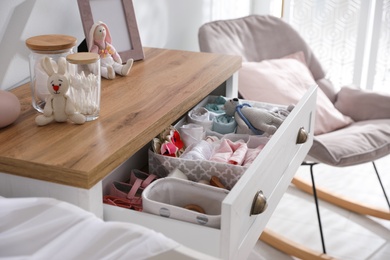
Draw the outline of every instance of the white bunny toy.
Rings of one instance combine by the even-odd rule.
[[[47,88],[51,95],[46,99],[46,103],[43,111],[43,115],[40,115],[36,117],[35,121],[37,125],[42,126],[46,125],[53,121],[60,122],[65,122],[69,119],[71,121],[76,124],[83,124],[86,120],[85,116],[76,112],[74,105],[71,99],[66,94],[70,86],[69,81],[67,74],[67,69],[66,60],[64,57],[60,57],[57,64],[48,57],[45,57],[42,61],[42,66],[48,75]]]

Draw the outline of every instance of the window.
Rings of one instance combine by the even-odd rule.
[[[370,1],[362,0],[284,0],[284,19],[297,29],[311,47],[324,68],[328,72],[328,76],[337,87],[353,83],[363,88],[390,93],[390,62],[388,58],[390,54],[390,0],[374,0]]]

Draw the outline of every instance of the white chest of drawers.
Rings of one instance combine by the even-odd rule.
[[[102,80],[101,114],[98,120],[81,125],[63,124],[56,123],[43,127],[36,126],[34,120],[37,113],[31,106],[31,96],[28,84],[13,90],[21,102],[22,110],[20,117],[14,124],[0,130],[0,195],[6,197],[51,197],[72,203],[96,214],[108,220],[117,220],[133,222],[158,230],[177,241],[195,249],[223,259],[235,259],[244,257],[250,252],[312,143],[312,127],[315,104],[316,87],[311,88],[280,128],[223,202],[221,229],[215,229],[105,205],[103,210],[102,197],[106,182],[126,173],[129,168],[146,165],[147,160],[145,148],[153,137],[182,116],[205,97],[218,88],[228,97],[233,97],[237,93],[236,72],[240,67],[241,59],[234,56],[145,48],[145,60],[135,63],[130,75],[113,80]],[[250,216],[250,210],[254,196],[261,189],[268,199],[268,208],[263,214]],[[296,144],[297,133],[302,126],[309,134],[308,140],[302,144]]]

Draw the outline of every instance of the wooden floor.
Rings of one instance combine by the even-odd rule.
[[[339,208],[326,202],[320,201],[320,207],[327,254],[337,259],[354,260],[381,260],[390,259],[390,221],[359,215]],[[271,230],[317,251],[322,252],[322,248],[315,206],[313,197],[290,185],[289,189],[282,199],[267,226]],[[341,168],[319,165],[314,166],[316,184],[345,196],[352,196],[356,199],[364,201],[369,204],[386,208],[387,204],[384,197],[372,165],[370,162],[364,165]],[[294,259],[293,257],[286,255],[259,241],[250,256],[250,260],[263,259],[273,259],[282,260]],[[390,156],[377,160],[376,164],[389,198],[390,196]],[[309,167],[302,165],[296,175],[310,180]]]

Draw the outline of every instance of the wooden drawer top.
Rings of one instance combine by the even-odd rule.
[[[39,114],[31,107],[31,96],[29,83],[17,88],[11,91],[20,99],[22,110],[21,115],[15,123],[0,130],[0,172],[1,172],[89,189],[150,141],[154,137],[170,124],[179,118],[225,81],[241,67],[241,57],[216,54],[181,51],[151,48],[145,48],[145,60],[135,62],[129,76],[125,77],[118,76],[113,80],[102,80],[101,103],[100,115],[97,120],[80,125],[74,125],[70,123],[53,123],[39,128],[35,123],[35,117]]]

